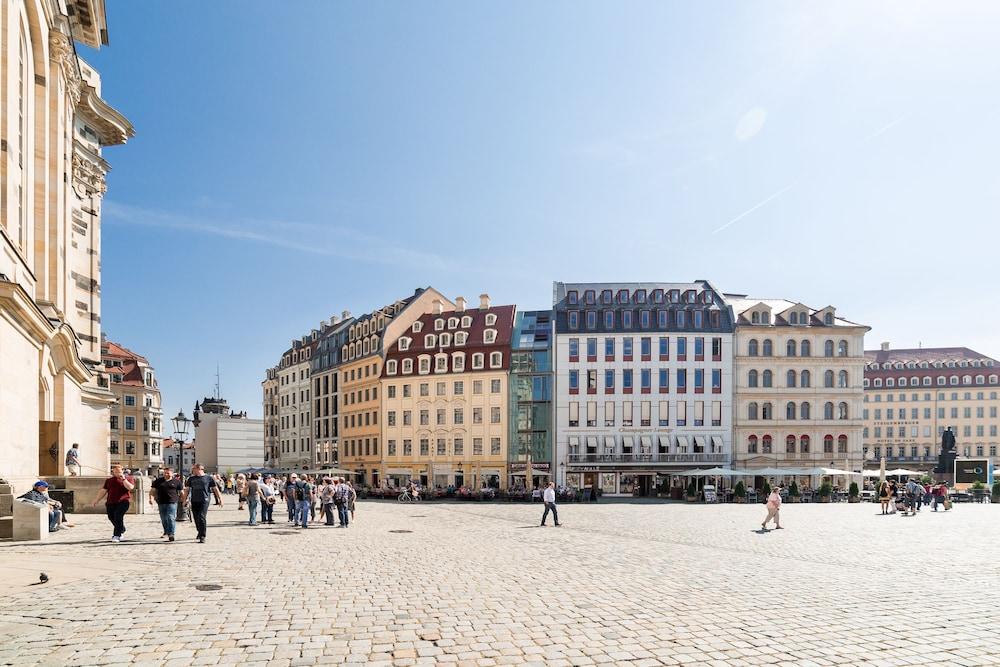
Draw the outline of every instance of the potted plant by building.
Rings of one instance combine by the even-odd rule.
[[[800,498],[801,494],[796,481],[793,479],[789,488],[788,496],[789,502],[796,503],[800,502]]]
[[[823,481],[819,489],[819,493],[820,501],[824,503],[829,503],[831,500],[832,490],[832,486],[829,481]]]
[[[737,503],[745,503],[747,494],[745,486],[743,481],[738,481],[734,489],[734,496]]]
[[[849,489],[848,498],[848,503],[856,503],[860,502],[860,493],[858,485],[856,482],[851,482]]]
[[[991,500],[994,504],[1000,502],[1000,481],[998,481],[993,484],[991,492]]]
[[[971,488],[974,498],[976,502],[981,502],[985,493],[985,485],[981,481],[977,480],[972,484]]]
[[[686,493],[686,502],[697,502],[698,498],[698,493],[697,484],[694,478],[692,477],[689,482]]]

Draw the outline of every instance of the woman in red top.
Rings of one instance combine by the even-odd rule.
[[[96,507],[99,501],[106,498],[106,509],[108,518],[112,522],[114,530],[112,542],[120,542],[126,529],[124,523],[124,517],[129,508],[132,488],[134,490],[134,482],[130,476],[124,476],[121,465],[113,465],[112,470],[112,476],[105,480],[104,485],[91,507]]]

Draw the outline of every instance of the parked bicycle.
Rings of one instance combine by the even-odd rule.
[[[419,502],[421,498],[419,494],[411,494],[409,490],[404,490],[398,497],[398,502]]]

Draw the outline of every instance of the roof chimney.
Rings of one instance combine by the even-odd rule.
[[[464,312],[466,309],[466,300],[463,296],[459,296],[455,298],[456,308],[456,312]]]
[[[479,309],[488,309],[490,306],[490,298],[488,294],[484,293],[479,296],[480,302]]]
[[[348,310],[343,310],[342,313],[341,318],[345,320],[349,319],[351,316],[351,312]]]
[[[887,342],[882,342],[880,347],[882,351],[889,351],[890,347],[890,342],[886,341]]]
[[[432,303],[433,305],[433,314],[441,314],[443,311],[443,302],[439,299],[434,299]]]

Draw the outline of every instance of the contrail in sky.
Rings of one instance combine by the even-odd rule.
[[[905,119],[909,113],[905,113],[864,138],[861,143],[864,143],[876,138],[886,132]]]
[[[729,221],[713,231],[712,233],[716,234],[724,230],[750,214],[760,208],[777,198],[789,190],[794,187],[794,183],[788,185],[776,192],[766,198],[752,207],[741,213]]]

